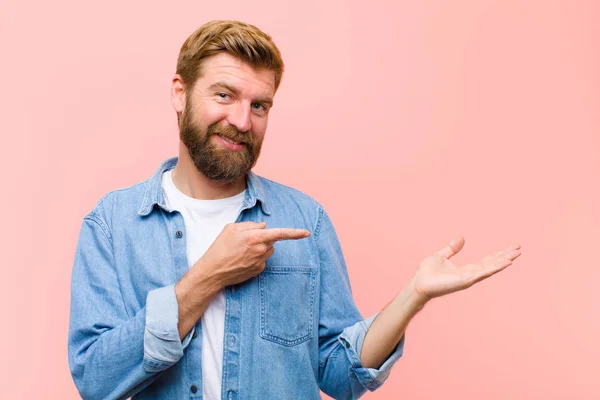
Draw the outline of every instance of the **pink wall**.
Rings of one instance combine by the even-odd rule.
[[[464,234],[468,243],[456,259],[461,264],[516,241],[522,245],[523,255],[507,270],[467,291],[437,300],[420,313],[409,327],[405,355],[384,387],[365,399],[600,399],[600,273],[598,247],[600,236],[600,3],[596,1],[354,1],[188,1],[160,7],[147,1],[125,2],[34,1],[4,0],[0,8],[0,131],[3,135],[0,156],[5,174],[0,202],[2,259],[0,389],[3,398],[78,399],[68,369],[66,352],[71,266],[81,219],[105,192],[146,179],[163,159],[176,154],[178,135],[168,92],[180,44],[195,28],[211,19],[233,18],[252,22],[272,35],[282,50],[287,69],[273,112],[258,172],[311,194],[326,206],[337,228],[347,258],[356,300],[365,316],[379,310],[404,286],[420,260],[458,234]],[[355,209],[367,207],[370,214],[357,218]]]

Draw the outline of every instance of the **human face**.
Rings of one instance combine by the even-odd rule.
[[[200,76],[189,92],[185,94],[185,105],[180,121],[180,138],[187,148],[196,168],[209,179],[219,181],[232,182],[245,175],[255,164],[259,156],[267,125],[269,111],[273,103],[275,76],[274,72],[266,69],[256,69],[235,57],[225,53],[220,53],[203,60]]]

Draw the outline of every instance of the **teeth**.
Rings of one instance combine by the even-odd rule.
[[[235,144],[239,144],[242,142],[235,142],[229,139],[222,136],[221,136],[222,138],[230,143]]]

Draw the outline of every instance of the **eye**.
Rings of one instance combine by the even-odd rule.
[[[223,92],[219,92],[217,95],[220,97],[218,98],[224,99],[228,99],[230,97],[229,94]]]
[[[261,103],[253,103],[252,106],[255,110],[264,111],[268,110],[267,109],[265,105]]]

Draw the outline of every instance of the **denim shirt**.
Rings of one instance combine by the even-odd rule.
[[[224,289],[226,299],[222,383],[222,399],[320,399],[320,390],[337,399],[356,399],[369,390],[375,390],[386,380],[393,365],[403,354],[404,336],[391,355],[379,369],[363,368],[359,357],[366,332],[376,315],[364,320],[352,299],[349,279],[341,248],[331,221],[321,205],[306,194],[248,172],[246,197],[236,221],[267,221],[267,228],[282,227],[308,229],[312,236],[303,239],[276,242],[274,254],[267,260],[265,270],[256,277]],[[202,398],[202,332],[200,320],[182,341],[178,332],[178,305],[173,286],[188,270],[183,215],[166,207],[161,184],[162,173],[175,167],[177,157],[164,162],[151,178],[134,186],[108,193],[83,220],[74,260],[68,345],[69,363],[74,381],[83,399],[167,399]]]

